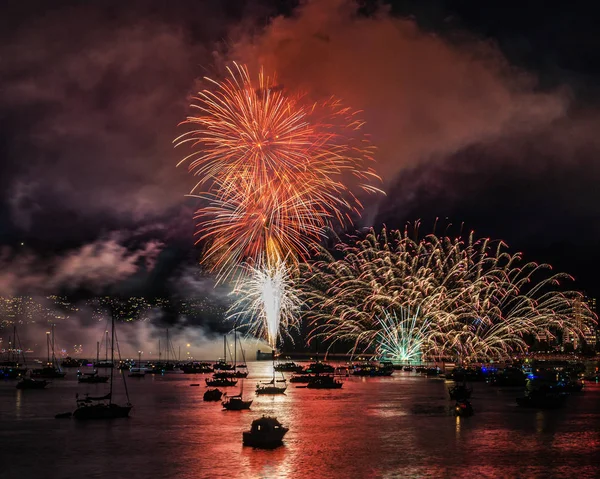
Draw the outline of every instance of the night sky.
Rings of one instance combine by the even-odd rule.
[[[186,117],[190,97],[205,75],[219,79],[230,60],[276,70],[285,88],[306,90],[316,97],[337,96],[362,112],[378,152],[376,156],[387,197],[368,197],[365,213],[357,226],[399,227],[421,218],[421,232],[431,232],[435,220],[454,234],[475,229],[477,235],[502,239],[530,260],[546,262],[575,276],[577,286],[593,296],[600,294],[597,268],[600,258],[600,113],[599,109],[600,45],[592,2],[549,2],[439,1],[352,2],[341,0],[303,2],[208,0],[168,2],[158,1],[7,1],[0,8],[0,294],[105,292],[154,295],[172,294],[196,272],[200,250],[193,247],[193,201],[184,197],[192,183],[184,168],[174,168],[183,153],[173,149],[172,140],[183,131],[176,125]]]

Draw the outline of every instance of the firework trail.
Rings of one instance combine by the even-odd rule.
[[[574,310],[581,305],[582,295],[574,291],[562,291],[561,284],[573,278],[565,274],[553,274],[549,265],[523,262],[520,254],[509,254],[504,243],[470,237],[466,240],[430,235],[419,241],[412,240],[406,232],[384,230],[378,235],[372,231],[362,240],[340,247],[344,257],[337,260],[325,250],[305,276],[305,298],[314,307],[310,313],[314,334],[334,340],[352,340],[365,351],[373,346],[374,331],[380,330],[383,336],[391,337],[384,331],[390,325],[380,319],[402,310],[417,311],[431,323],[427,336],[427,354],[430,358],[457,357],[466,360],[481,358],[501,359],[527,349],[527,336],[553,338],[557,330],[570,330],[580,334],[582,324],[596,320],[595,315],[585,306],[577,316]]]
[[[211,271],[216,272],[218,280],[237,279],[236,292],[249,288],[250,308],[256,316],[240,315],[256,322],[253,329],[268,338],[270,343],[276,343],[275,329],[280,323],[284,330],[291,322],[288,314],[296,300],[288,286],[300,263],[309,257],[310,246],[323,238],[325,229],[335,223],[345,225],[363,208],[352,192],[356,187],[368,192],[380,191],[370,183],[380,180],[369,165],[372,160],[372,147],[360,131],[362,124],[356,114],[333,99],[320,103],[308,102],[305,97],[288,95],[275,81],[261,72],[257,82],[253,81],[246,67],[234,63],[226,80],[219,82],[207,79],[213,88],[201,91],[194,99],[197,115],[188,117],[184,123],[193,128],[175,140],[176,146],[189,146],[192,152],[181,160],[198,180],[190,194],[202,199],[202,206],[196,212],[197,242],[206,245],[202,261]],[[249,303],[243,297],[236,305],[241,307]]]

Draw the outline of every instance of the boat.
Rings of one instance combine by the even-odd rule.
[[[527,408],[544,409],[557,409],[563,407],[566,401],[567,395],[556,391],[548,390],[543,388],[526,392],[525,396],[517,397],[516,401],[519,406]]]
[[[227,335],[224,335],[223,340],[224,354],[223,358],[219,358],[215,364],[214,362],[213,366],[212,366],[214,370],[233,370],[235,366],[231,363],[227,363]]]
[[[212,387],[225,387],[234,386],[238,383],[237,379],[229,378],[216,378],[208,379],[209,378],[205,379],[206,385]]]
[[[92,365],[97,369],[101,369],[99,368],[106,369],[112,369],[114,366],[112,362],[108,361],[97,361],[99,362],[96,362]]]
[[[105,383],[109,381],[109,376],[100,376],[97,370],[95,370],[91,373],[81,373],[81,371],[77,371],[78,383],[87,383],[92,384]],[[99,363],[99,342],[97,342],[97,354],[96,363]]]
[[[314,378],[314,375],[306,374],[295,374],[290,378],[289,382],[292,383],[308,383],[313,376]]]
[[[272,417],[262,416],[262,417],[253,421],[250,430],[243,432],[243,443],[245,446],[249,446],[257,448],[274,448],[281,445],[283,438],[289,429],[281,424],[276,418]]]
[[[458,417],[469,417],[473,415],[474,411],[472,405],[467,399],[457,400],[454,409],[454,415]]]
[[[266,383],[261,383],[257,384],[256,389],[256,395],[269,395],[284,394],[287,388],[285,381],[281,381],[284,383],[281,387],[277,385],[274,379]]]
[[[231,370],[233,369],[233,365],[229,363],[222,359],[220,359],[215,363],[213,365],[213,370]]]
[[[14,361],[7,361],[0,363],[0,379],[17,379],[24,376],[27,372],[27,368],[22,368],[18,362]]]
[[[83,360],[79,359],[74,359],[68,356],[61,362],[61,367],[68,367],[70,368],[81,367],[84,362]]]
[[[141,351],[138,351],[138,364],[137,362],[138,367],[136,368],[131,368],[128,377],[139,378],[144,378],[146,373],[144,369],[141,368]]]
[[[527,380],[527,378],[522,369],[515,367],[507,367],[502,370],[490,375],[488,379],[489,384],[493,386],[502,387],[525,387]]]
[[[321,375],[317,374],[317,375],[311,377],[307,383],[306,388],[313,389],[338,389],[342,388],[343,382],[335,380],[334,375]]]
[[[472,388],[467,387],[466,384],[457,384],[452,387],[448,388],[450,399],[458,401],[470,399],[472,392]]]
[[[275,365],[275,371],[282,372],[286,372],[299,373],[303,371],[303,367],[291,361],[287,361],[289,362],[279,363]]]
[[[581,381],[577,381],[567,380],[568,381],[561,382],[557,385],[557,389],[561,392],[570,393],[574,393],[581,392],[584,386]]]
[[[183,370],[176,365],[176,357],[174,348],[169,338],[169,330],[167,327],[166,332],[166,362],[162,369],[162,374],[183,374]],[[173,357],[173,362],[171,362],[170,356],[171,352]]]
[[[227,410],[244,410],[249,409],[253,401],[251,400],[243,400],[243,382],[242,380],[241,390],[239,394],[234,396],[227,396],[226,400],[222,402],[223,408]]]
[[[181,368],[185,374],[197,374],[212,373],[213,369],[212,365],[208,363],[197,363],[193,363],[185,364]]]
[[[78,382],[81,383],[95,384],[108,382],[109,378],[108,376],[100,376],[96,370],[91,373],[82,373],[78,370]]]
[[[273,376],[271,380],[265,383],[258,383],[256,386],[256,395],[269,395],[284,394],[287,388],[287,384],[285,378],[283,377],[283,373],[281,373],[283,379],[279,380],[275,380],[275,363],[273,358]]]
[[[8,346],[6,349],[6,360],[0,362],[0,379],[18,379],[25,376],[27,372],[26,362],[22,347],[17,347],[17,342],[20,346],[20,341],[17,334],[16,324],[13,322],[13,336],[8,338]],[[23,365],[19,363],[19,355],[22,355]]]
[[[16,388],[19,389],[44,389],[48,385],[48,381],[44,380],[38,380],[24,377],[17,383]]]
[[[203,398],[204,401],[220,401],[222,396],[223,396],[223,392],[218,389],[209,389],[204,393]]]
[[[101,361],[99,358],[100,343],[97,341],[97,356],[96,360],[93,365],[95,369],[101,368],[105,369],[114,368],[114,361],[109,361],[108,357],[109,345],[109,332],[105,330],[105,338],[104,342],[105,350],[105,359]]]
[[[305,368],[304,372],[308,374],[315,374],[334,373],[335,371],[334,367],[328,364],[323,362],[318,361],[310,364]]]
[[[114,368],[111,368],[110,381],[110,388],[108,394],[98,397],[92,397],[87,395],[81,400],[77,394],[76,397],[77,408],[73,413],[73,417],[78,420],[94,420],[109,419],[124,418],[128,417],[133,406],[130,402],[126,386],[124,373],[122,376],[125,387],[125,392],[127,397],[127,401],[126,405],[120,405],[113,402],[113,388]],[[113,313],[111,332],[112,336],[111,347],[111,363],[114,364],[115,319]]]
[[[234,354],[233,373],[234,377],[239,378],[247,378],[248,374],[247,365],[246,366],[245,356],[243,348],[240,341],[240,348],[242,355],[243,360],[241,364],[237,364],[237,331],[234,327]]]
[[[47,344],[47,361],[46,365],[40,369],[34,369],[29,376],[34,379],[60,379],[65,377],[66,373],[62,371],[58,362],[55,356],[55,345],[54,324],[51,325],[51,332],[46,332]]]
[[[375,364],[367,362],[355,365],[352,371],[352,375],[359,376],[379,377],[384,376],[392,376],[394,368],[384,364]]]

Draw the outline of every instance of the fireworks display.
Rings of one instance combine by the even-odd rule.
[[[296,293],[293,281],[289,274],[289,270],[284,261],[279,261],[275,264],[268,267],[261,261],[257,267],[245,266],[249,270],[246,278],[237,284],[234,293],[238,299],[229,310],[228,319],[232,320],[241,325],[250,325],[249,333],[257,337],[264,338],[274,348],[277,342],[280,332],[289,336],[291,331],[298,328],[299,322],[301,301]]]
[[[325,228],[333,224],[346,225],[363,209],[359,200],[352,192],[355,186],[367,192],[379,191],[371,184],[378,179],[369,164],[372,160],[372,148],[360,130],[362,124],[356,114],[333,99],[320,103],[310,102],[304,97],[290,95],[272,79],[260,72],[257,83],[253,81],[246,67],[235,64],[229,71],[229,77],[220,83],[207,79],[213,87],[198,93],[193,106],[199,113],[183,122],[194,128],[175,140],[177,146],[190,145],[192,152],[179,163],[189,163],[189,170],[199,179],[190,193],[203,201],[196,214],[198,242],[205,244],[204,262],[220,279],[239,279],[235,291],[243,295],[229,317],[247,319],[254,330],[275,346],[280,323],[286,327],[294,322],[289,316],[295,311],[296,300],[291,291],[290,282],[299,262],[309,258],[310,245],[323,239]]]
[[[198,241],[211,243],[205,256],[219,276],[228,276],[241,263],[250,260],[256,261],[264,253],[294,260],[307,258],[310,244],[322,238],[323,230],[333,219],[345,225],[362,207],[359,201],[351,192],[350,185],[354,184],[367,191],[377,191],[370,183],[378,179],[370,166],[372,148],[360,131],[362,123],[354,113],[334,100],[311,104],[303,96],[292,97],[262,72],[254,83],[246,67],[235,64],[228,79],[220,83],[209,80],[215,88],[199,92],[194,106],[200,114],[188,118],[185,123],[195,128],[175,140],[176,146],[191,144],[192,152],[179,163],[189,163],[189,170],[199,179],[191,193],[204,199],[205,205],[197,211]]]
[[[340,247],[344,257],[336,259],[326,250],[306,273],[305,295],[312,308],[310,312],[314,333],[333,341],[353,341],[355,351],[384,353],[399,358],[409,355],[410,349],[431,359],[444,358],[458,358],[462,360],[501,359],[527,350],[526,338],[551,339],[559,332],[572,331],[579,334],[584,324],[595,320],[594,314],[583,304],[581,293],[561,290],[561,283],[571,279],[567,274],[553,273],[549,265],[523,262],[520,254],[510,254],[503,243],[484,239],[476,240],[471,236],[468,240],[430,235],[419,241],[412,240],[406,232],[384,230],[378,235],[372,231],[365,239]]]

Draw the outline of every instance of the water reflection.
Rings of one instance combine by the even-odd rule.
[[[552,477],[557,474],[584,477],[595,472],[600,456],[600,388],[590,388],[583,394],[569,399],[568,408],[563,411],[533,411],[517,408],[514,399],[518,393],[491,388],[485,384],[474,384],[473,403],[476,413],[470,418],[454,418],[444,382],[401,372],[389,378],[349,378],[339,391],[300,389],[290,384],[284,396],[256,396],[253,391],[257,382],[272,377],[270,363],[249,363],[251,377],[244,384],[244,395],[255,399],[250,411],[224,411],[219,403],[207,403],[202,400],[204,387],[190,387],[189,383],[203,383],[203,376],[166,375],[129,383],[134,410],[131,420],[84,424],[53,419],[55,413],[72,410],[74,394],[86,390],[73,378],[53,382],[52,388],[42,391],[17,391],[12,383],[0,383],[0,414],[3,426],[0,431],[4,457],[11,457],[11,473],[15,477],[49,477],[49,470],[53,479],[82,477],[94,470],[99,477],[125,477],[129,479],[208,478],[387,477],[391,478],[444,477]],[[242,446],[242,432],[250,427],[251,421],[263,415],[274,415],[290,429],[281,448],[264,451]],[[26,451],[36,451],[36,462]],[[240,389],[234,386],[229,393],[237,393]]]

